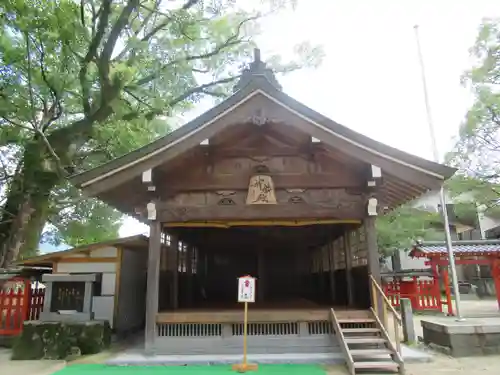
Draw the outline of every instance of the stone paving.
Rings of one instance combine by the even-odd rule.
[[[66,365],[65,361],[38,360],[28,361],[14,361],[10,360],[11,350],[9,349],[0,348],[0,374],[11,375],[50,375],[64,368]]]

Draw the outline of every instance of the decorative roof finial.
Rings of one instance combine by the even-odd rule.
[[[244,69],[241,75],[240,79],[233,88],[233,93],[241,89],[248,84],[257,77],[263,77],[276,88],[279,90],[283,89],[276,78],[272,69],[268,68],[265,63],[261,60],[261,56],[260,49],[256,48],[254,50],[254,59],[249,65],[249,67]]]

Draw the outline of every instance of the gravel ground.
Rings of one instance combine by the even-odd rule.
[[[452,358],[447,356],[436,354],[432,362],[424,363],[405,364],[406,375],[442,375],[446,374],[461,375],[498,375],[500,372],[500,356],[457,358]],[[341,366],[334,366],[327,368],[327,375],[348,375],[347,370]]]
[[[435,354],[434,358],[432,362],[407,364],[405,365],[406,375],[443,375],[447,374],[460,375],[498,375],[500,372],[500,356],[475,357],[461,358],[454,358],[439,354]],[[348,375],[347,370],[342,366],[332,366],[327,368],[327,375]]]

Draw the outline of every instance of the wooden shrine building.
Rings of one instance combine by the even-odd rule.
[[[376,217],[432,189],[438,189],[456,170],[408,154],[375,141],[329,119],[285,94],[271,70],[257,57],[243,73],[231,96],[194,120],[152,143],[101,166],[72,177],[72,182],[86,193],[149,225],[150,231],[146,305],[146,348],[157,348],[175,341],[161,341],[166,336],[216,336],[228,339],[240,333],[241,312],[237,304],[237,277],[247,274],[257,277],[257,302],[250,307],[250,320],[255,322],[255,335],[265,335],[276,328],[261,328],[268,324],[284,324],[272,332],[311,333],[329,319],[329,308],[335,307],[340,315],[346,310],[353,317],[371,307],[369,273],[380,282],[379,256],[374,222]]]

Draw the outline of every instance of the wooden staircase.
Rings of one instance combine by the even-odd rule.
[[[364,374],[387,373],[404,374],[404,363],[401,354],[401,347],[399,341],[399,331],[397,325],[401,323],[401,318],[391,305],[392,309],[396,336],[395,343],[390,338],[387,328],[383,322],[387,320],[386,309],[383,307],[383,319],[381,320],[376,310],[372,308],[368,311],[365,318],[350,318],[344,317],[338,318],[333,308],[331,310],[331,319],[333,326],[334,333],[338,341],[345,358],[346,364],[350,375]]]

